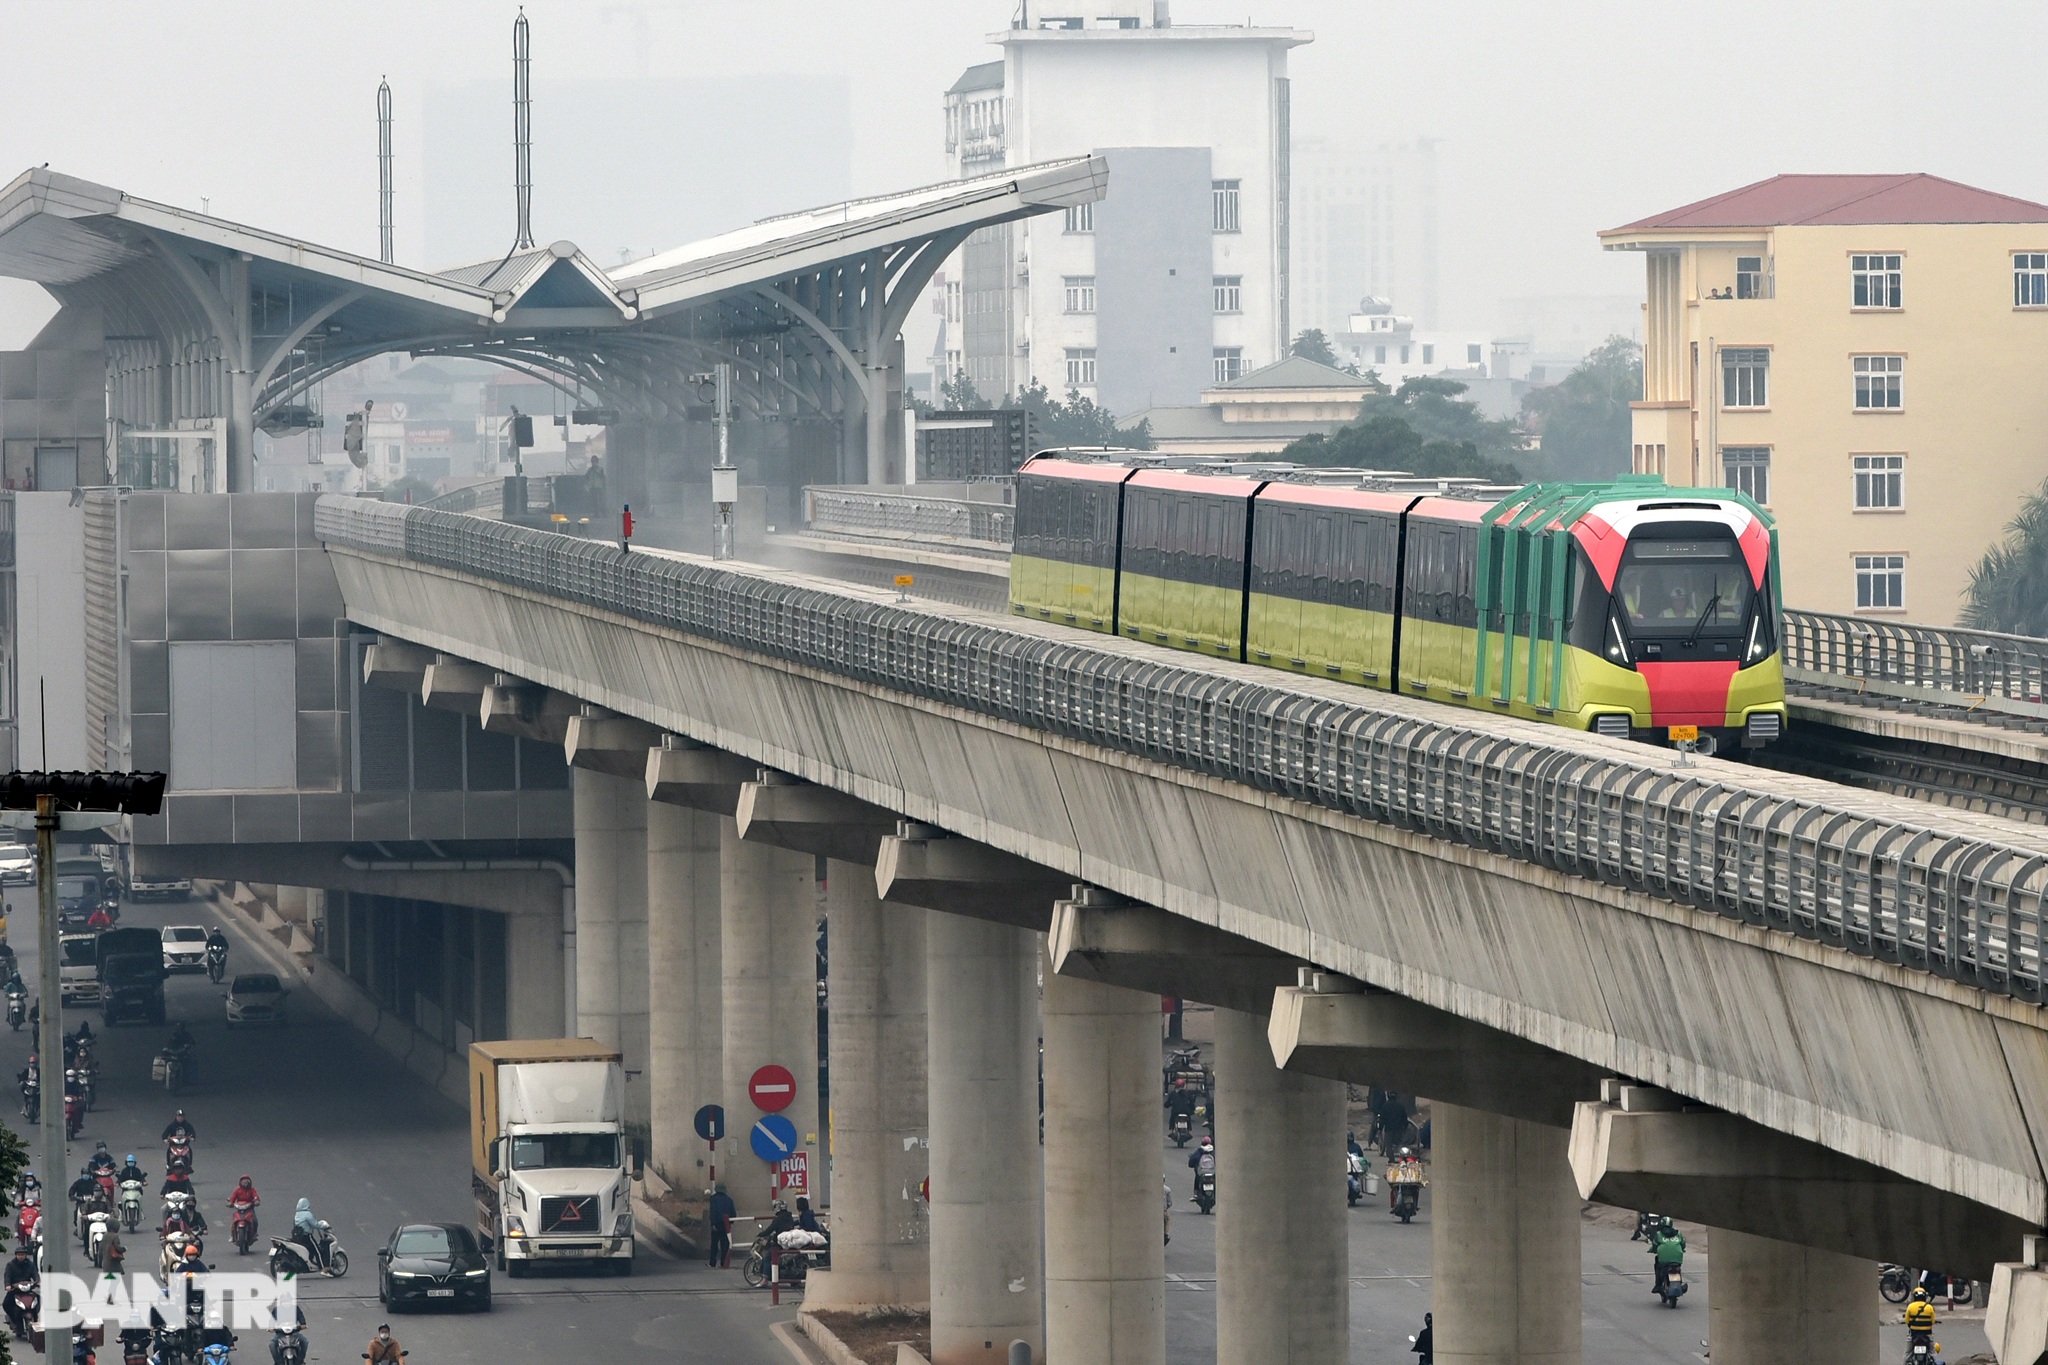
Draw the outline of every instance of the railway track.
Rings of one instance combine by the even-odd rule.
[[[1752,761],[1766,767],[2035,824],[2048,824],[2048,764],[1924,743],[1871,736],[1808,721],[1794,726],[1783,740],[1756,754]]]

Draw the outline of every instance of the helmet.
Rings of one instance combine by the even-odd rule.
[[[1398,1151],[1398,1158],[1405,1159],[1411,1158],[1413,1154],[1411,1149],[1404,1146]]]
[[[174,1111],[174,1117],[182,1120],[185,1116],[185,1111],[181,1108]]]
[[[107,1150],[107,1145],[103,1140],[95,1143],[96,1152]]]
[[[126,1162],[131,1165],[135,1163],[136,1159],[135,1154],[131,1153],[126,1155]]]
[[[787,1204],[783,1201],[779,1199],[773,1202],[773,1210],[777,1212],[787,1212]]]
[[[1927,1290],[1923,1287],[1916,1287],[1912,1292],[1911,1298],[1913,1302],[1918,1303],[1928,1301],[1930,1296]]]

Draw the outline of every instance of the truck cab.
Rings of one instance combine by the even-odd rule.
[[[66,931],[60,934],[60,978],[63,1003],[67,1006],[77,1003],[98,1004],[101,990],[98,972],[97,934]]]
[[[622,1121],[624,1075],[620,1053],[590,1040],[516,1040],[471,1045],[473,1178],[478,1230],[507,1274],[518,1278],[537,1263],[568,1260],[603,1263],[619,1274],[631,1274],[634,1254],[632,1187],[634,1162]]]

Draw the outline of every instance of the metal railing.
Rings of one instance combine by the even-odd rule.
[[[1836,614],[1787,610],[1784,615],[1785,661],[1790,677],[1879,694],[2031,716],[2048,716],[2048,640],[1967,629],[1898,623]]]
[[[996,547],[1009,546],[1014,534],[1015,508],[1006,504],[860,489],[811,486],[803,490],[804,523],[813,532],[840,533],[910,540],[942,539]]]
[[[1770,773],[1739,785],[1671,765],[1658,750],[1629,760],[1561,733],[1555,741],[1503,734],[1446,708],[1444,719],[1422,718],[1267,682],[1119,653],[1084,637],[1052,640],[1000,621],[968,622],[702,562],[621,553],[611,545],[432,511],[328,496],[317,505],[316,532],[328,543],[465,573],[821,670],[1710,911],[2038,1003],[2042,998],[2040,952],[2048,847],[1987,838],[1978,823],[1929,810],[1926,820],[1898,820],[1774,791]]]

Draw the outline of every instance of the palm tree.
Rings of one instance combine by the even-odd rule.
[[[2033,636],[2048,636],[2048,482],[2023,502],[2022,508],[2007,527],[2007,539],[1989,549],[1972,571],[1960,622],[1967,627]]]

